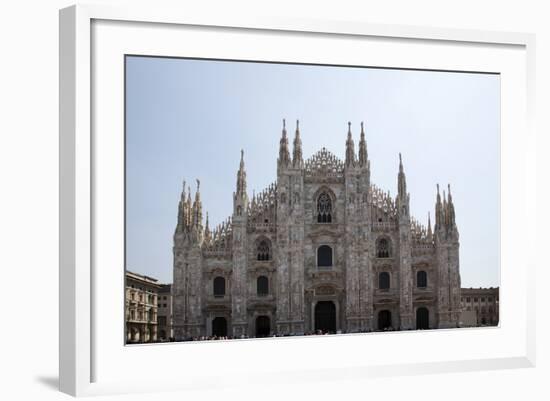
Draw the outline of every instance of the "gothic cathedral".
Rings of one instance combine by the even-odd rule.
[[[189,189],[184,187],[179,204],[177,225],[174,236],[173,258],[174,333],[177,341],[206,336],[226,336],[235,338],[318,333],[342,333],[458,327],[461,310],[459,260],[459,238],[450,188],[441,196],[437,187],[434,230],[429,219],[427,229],[410,216],[405,171],[399,154],[398,189],[395,199],[371,183],[366,141],[362,123],[357,156],[349,123],[344,162],[324,148],[304,162],[299,127],[297,122],[291,158],[284,121],[277,165],[277,181],[250,199],[247,194],[244,155],[242,151],[233,200],[233,213],[229,219],[214,229],[209,228],[208,215],[204,226],[198,179],[194,202]]]

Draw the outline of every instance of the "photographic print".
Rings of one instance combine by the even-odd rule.
[[[499,326],[500,146],[500,75],[491,73],[394,69],[373,67],[139,56],[125,56],[125,340],[127,344],[361,333]]]

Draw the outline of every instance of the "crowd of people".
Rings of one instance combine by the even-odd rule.
[[[327,331],[317,330],[318,331],[303,333],[305,334],[294,334],[296,333],[280,334],[276,333],[266,336],[250,336],[246,335],[236,336],[222,336],[214,335],[210,336],[188,337],[182,341],[199,341],[220,340],[243,339],[256,338],[260,338],[287,337],[294,336],[321,335],[336,334],[335,332],[331,332]]]
[[[292,333],[283,334],[275,333],[269,335],[259,336],[252,336],[244,335],[238,336],[224,335],[226,336],[219,335],[203,336],[187,337],[181,340],[176,340],[173,336],[166,339],[160,339],[155,342],[157,342],[196,341],[206,341],[227,340],[238,339],[261,338],[289,337],[298,336],[315,336],[322,335],[345,334],[351,334],[351,332],[339,331],[315,330],[300,334]],[[394,327],[390,326],[379,330],[374,330],[380,332],[395,331]],[[365,333],[369,331],[355,331],[352,333]],[[129,344],[134,342],[128,341]]]
[[[268,336],[250,336],[246,335],[236,336],[221,336],[215,335],[209,336],[187,337],[181,341],[207,341],[240,339],[259,338],[266,338],[300,336],[326,335],[339,334],[345,334],[344,330],[336,332],[332,331],[314,330],[316,331],[311,331],[301,334],[290,333],[286,334],[281,334],[275,333]],[[389,326],[381,330],[376,331],[394,331],[393,327]],[[353,333],[363,333],[368,331],[357,331]]]

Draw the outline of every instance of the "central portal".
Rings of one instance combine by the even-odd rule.
[[[315,307],[315,331],[320,330],[324,333],[336,333],[336,307],[333,301],[318,301]]]

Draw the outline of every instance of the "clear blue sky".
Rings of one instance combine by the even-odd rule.
[[[241,147],[245,152],[249,197],[254,189],[258,192],[276,179],[276,161],[283,117],[287,119],[288,131],[292,141],[296,119],[300,120],[304,159],[324,146],[343,159],[348,121],[352,121],[352,129],[357,146],[360,122],[365,123],[372,182],[395,196],[397,189],[398,153],[402,153],[413,216],[425,224],[430,211],[433,223],[436,182],[444,188],[451,183],[460,238],[460,260],[462,287],[499,286],[500,79],[498,75],[357,68],[136,57],[128,57],[126,62],[127,218],[127,269],[156,277],[162,282],[172,282],[172,238],[176,223],[178,202],[184,178],[191,185],[194,197],[196,177],[200,179],[204,214],[209,211],[211,227],[230,216]]]

